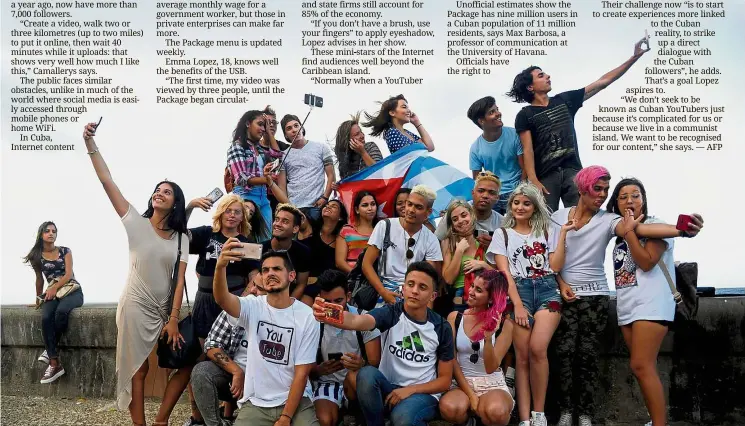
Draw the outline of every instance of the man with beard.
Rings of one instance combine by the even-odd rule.
[[[296,274],[287,251],[270,250],[262,255],[260,272],[266,296],[252,296],[238,297],[227,291],[226,270],[228,264],[242,259],[238,240],[231,238],[225,245],[217,263],[214,282],[214,297],[226,313],[238,319],[237,325],[246,329],[248,346],[243,397],[238,403],[242,406],[234,425],[282,426],[319,426],[312,401],[312,391],[308,378],[315,361],[320,335],[320,328],[308,306],[290,296],[289,287]]]
[[[492,236],[495,230],[499,228],[503,219],[502,215],[494,210],[494,207],[500,198],[500,181],[492,172],[479,172],[475,178],[475,183],[472,193],[473,201],[470,201],[476,214],[475,223],[476,238],[482,246],[488,247],[491,242]],[[442,218],[439,223],[435,233],[439,241],[445,239],[447,231],[447,223],[446,218]]]
[[[292,263],[295,267],[296,277],[296,281],[291,281],[290,291],[292,296],[301,301],[301,299],[308,280],[310,268],[309,260],[311,256],[309,248],[302,243],[293,239],[300,229],[302,218],[300,211],[292,205],[283,203],[277,207],[272,225],[272,238],[262,244],[262,251],[263,253],[273,250],[286,250]]]

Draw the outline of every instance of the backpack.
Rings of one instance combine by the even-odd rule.
[[[321,347],[323,341],[324,329],[324,323],[320,323],[320,330],[319,345],[317,350],[316,361],[317,364],[324,362],[322,354]],[[361,331],[355,331],[357,340],[363,360],[364,360],[367,364],[368,360],[364,343]],[[357,314],[360,315],[363,309],[358,307],[357,310]]]
[[[367,250],[367,247],[359,256],[355,266],[349,274],[349,288],[351,292],[352,302],[359,308],[369,311],[375,308],[379,297],[378,293],[365,276],[362,270],[362,263]],[[390,235],[390,219],[384,219],[385,225],[385,234],[383,244],[380,255],[373,264],[374,270],[378,271],[379,276],[384,275],[386,266],[387,254],[387,249],[391,246]]]

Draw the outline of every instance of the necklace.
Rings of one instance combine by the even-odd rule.
[[[573,220],[576,224],[576,229],[578,230],[588,223],[594,216],[596,212],[594,212],[586,219],[582,222],[578,222],[576,219],[577,209],[576,207],[573,207],[572,222]]]

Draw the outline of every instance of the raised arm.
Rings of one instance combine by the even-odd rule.
[[[116,212],[120,218],[124,216],[129,209],[129,202],[124,198],[116,184],[114,182],[108,167],[101,154],[93,137],[95,133],[96,123],[90,123],[85,127],[83,135],[88,155],[90,156],[94,169],[102,185]]]
[[[624,217],[615,227],[615,235],[624,239],[627,232],[634,232],[640,237],[659,239],[681,237],[694,237],[700,232],[703,227],[703,219],[701,215],[694,213],[691,214],[692,220],[687,231],[681,231],[677,229],[675,225],[656,223],[640,223],[644,216],[643,214],[636,218],[633,215]]]
[[[646,39],[642,39],[635,44],[633,56],[616,68],[605,74],[596,81],[585,87],[584,101],[589,99],[600,91],[604,89],[614,82],[627,72],[630,67],[645,53],[651,49],[642,49],[641,45]]]
[[[566,237],[568,232],[577,228],[573,221],[569,221],[560,228],[560,233],[555,250],[554,252],[549,254],[549,264],[553,273],[559,273],[563,267],[565,262]]]
[[[376,320],[372,315],[366,314],[359,315],[346,311],[342,311],[343,317],[343,323],[339,324],[334,323],[330,325],[345,330],[366,331],[373,330],[376,326]],[[314,315],[317,321],[328,323],[324,306],[325,306],[325,299],[318,297],[316,297],[312,306]]]
[[[430,135],[427,131],[423,126],[416,114],[412,112],[411,115],[411,122],[415,127],[420,136],[422,142],[427,148],[429,152],[434,151],[435,147]]]
[[[229,315],[236,318],[240,317],[241,309],[239,297],[229,292],[228,290],[226,274],[226,267],[231,262],[239,262],[243,260],[242,253],[233,250],[238,248],[241,244],[239,240],[235,238],[230,238],[224,245],[221,253],[217,260],[213,282],[213,295],[218,305]]]
[[[492,341],[492,336],[497,332],[485,333],[485,338],[484,361],[486,373],[491,374],[497,371],[500,367],[502,360],[512,344],[513,339],[512,335],[514,327],[512,320],[505,318],[500,326],[502,330],[494,343]]]
[[[442,275],[444,279],[449,285],[453,285],[461,270],[462,258],[464,253],[469,247],[468,240],[464,238],[457,243],[454,252],[450,251],[449,243],[448,239],[444,239],[440,244],[443,255],[443,264]]]

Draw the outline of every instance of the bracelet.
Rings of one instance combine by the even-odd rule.
[[[323,199],[327,201],[330,199],[324,195],[323,194],[320,198],[319,196],[319,199]]]
[[[291,423],[292,421],[292,417],[290,415],[283,413],[280,415],[280,419],[283,416],[288,418],[290,421]]]
[[[635,232],[632,230],[627,231],[625,234],[624,232],[623,239],[626,239],[626,235],[630,232]]]
[[[92,155],[98,152],[98,148],[94,149],[93,151],[89,152],[87,152],[88,155]]]
[[[420,123],[420,124],[414,127],[417,129],[423,125],[423,124]]]
[[[180,317],[176,316],[171,315],[169,318],[174,318],[178,320],[179,318]]]

